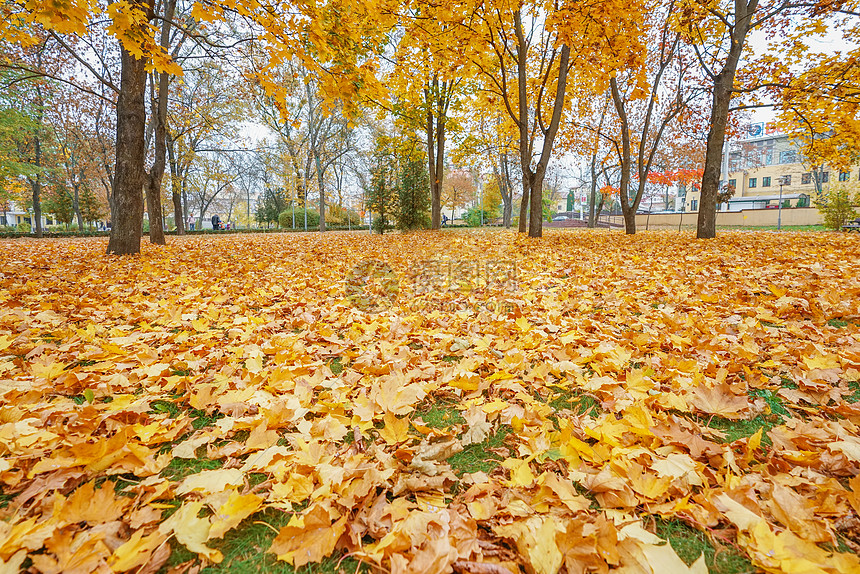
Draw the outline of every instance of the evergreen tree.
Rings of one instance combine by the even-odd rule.
[[[287,200],[284,191],[279,188],[267,188],[258,201],[256,209],[256,220],[261,224],[269,224],[273,223],[277,225],[279,221],[279,216],[287,207]]]
[[[75,215],[72,195],[66,187],[60,184],[54,184],[48,191],[45,196],[43,203],[45,212],[53,214],[57,220],[65,225],[67,230]]]
[[[404,162],[401,168],[397,189],[398,202],[397,217],[397,227],[402,230],[424,229],[430,226],[430,208],[429,179],[426,160],[420,153],[412,153]]]
[[[93,192],[88,185],[83,185],[79,199],[79,205],[83,221],[92,227],[92,223],[101,219],[105,214],[103,207]]]
[[[398,208],[398,191],[396,181],[397,170],[396,163],[390,140],[387,136],[377,136],[376,145],[372,159],[370,188],[368,192],[368,204],[375,217],[373,228],[380,234],[393,227],[393,220]]]

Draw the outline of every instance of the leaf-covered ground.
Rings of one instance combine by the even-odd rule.
[[[364,570],[399,573],[707,572],[860,573],[860,335],[860,240],[843,234],[728,233],[705,243],[677,233],[552,233],[537,242],[504,232],[372,236],[349,234],[176,238],[165,248],[146,246],[141,257],[107,258],[103,240],[0,241],[0,572],[243,572]]]

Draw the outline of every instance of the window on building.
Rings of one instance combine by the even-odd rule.
[[[850,173],[848,172],[840,172],[838,177],[838,181],[842,182],[846,182],[850,180]]]
[[[737,183],[736,179],[729,179],[728,183],[729,185],[730,186],[736,189],[737,187]]]
[[[756,188],[757,186],[757,178],[749,178],[748,187],[751,188]]]
[[[771,185],[771,177],[767,176],[768,177],[762,177],[762,187],[770,187]]]
[[[806,185],[810,184],[811,182],[811,174],[812,173],[808,172],[807,173],[803,173],[801,176],[801,184]]]
[[[697,211],[698,205],[698,200],[691,200],[691,211]]]
[[[829,172],[821,172],[821,183],[827,183],[829,180]]]
[[[790,186],[791,184],[792,176],[790,175],[786,175],[782,176],[782,185],[786,186]]]
[[[787,151],[780,151],[780,164],[795,163],[795,153],[792,149]]]
[[[740,152],[731,152],[729,155],[729,170],[735,170],[739,169],[742,157]]]

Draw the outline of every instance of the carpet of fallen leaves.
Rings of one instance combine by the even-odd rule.
[[[738,553],[761,572],[860,573],[860,402],[860,240],[841,234],[727,233],[708,243],[673,233],[556,233],[535,241],[504,232],[370,236],[365,234],[263,235],[172,239],[167,247],[146,246],[141,257],[107,257],[103,240],[0,241],[0,572],[159,572],[182,550],[187,558],[174,572],[222,563],[222,537],[265,521],[274,531],[259,552],[299,567],[335,554],[391,573],[707,572],[704,556],[689,564],[656,534],[656,521],[677,521],[702,533],[715,548]]]

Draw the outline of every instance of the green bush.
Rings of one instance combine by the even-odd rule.
[[[860,193],[852,189],[842,186],[838,186],[822,191],[819,196],[815,201],[815,205],[819,212],[823,215],[825,228],[829,229],[838,230],[847,222],[857,217],[857,212],[855,207],[860,203]]]
[[[308,228],[319,227],[319,215],[318,211],[309,209],[308,210],[297,208],[295,210],[295,229],[304,229],[305,211],[307,211],[307,222]],[[279,227],[283,229],[293,229],[293,210],[291,209],[286,209],[279,214],[278,221]]]
[[[29,233],[33,230],[32,229],[30,224],[26,222],[22,222],[16,225],[16,231],[20,232],[21,233]]]

